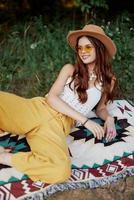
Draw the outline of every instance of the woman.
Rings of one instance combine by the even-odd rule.
[[[49,183],[55,183],[64,181],[69,178],[71,170],[71,165],[68,150],[66,143],[66,137],[70,132],[71,128],[75,125],[81,124],[91,131],[96,138],[100,140],[105,137],[109,140],[113,139],[116,135],[114,120],[109,114],[106,107],[107,102],[113,99],[116,79],[112,71],[111,61],[116,52],[116,47],[112,40],[105,34],[101,27],[91,24],[86,26],[81,30],[73,31],[68,34],[67,39],[70,46],[76,51],[76,65],[68,64],[64,65],[60,72],[58,77],[46,97],[37,97],[30,99],[26,99],[12,94],[1,92],[0,95],[0,129],[3,131],[7,131],[16,134],[25,135],[29,145],[30,145],[31,151],[27,152],[20,152],[13,154],[3,149],[1,150],[0,159],[0,163],[15,167],[18,170],[28,175],[34,181],[40,180]],[[104,127],[88,119],[90,112],[95,107],[96,114],[105,121]]]

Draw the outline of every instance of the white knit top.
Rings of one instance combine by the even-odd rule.
[[[71,80],[71,77],[69,77],[64,87],[63,91],[60,96],[60,98],[72,107],[72,108],[81,113],[85,116],[88,117],[90,116],[90,113],[92,110],[96,105],[99,101],[101,97],[101,85],[99,84],[97,84],[97,86],[92,87],[88,89],[87,88],[87,93],[88,97],[86,102],[82,104],[83,103],[79,102],[78,96],[77,93],[70,89],[69,84]],[[71,88],[74,88],[74,82],[71,83]]]

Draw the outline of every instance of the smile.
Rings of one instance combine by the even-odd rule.
[[[81,56],[84,61],[86,59],[89,58],[89,55],[84,55],[82,56]]]

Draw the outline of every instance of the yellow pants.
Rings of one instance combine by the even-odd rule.
[[[70,129],[74,122],[72,119],[63,114],[59,113],[50,107],[47,103],[46,98],[41,97],[37,97],[30,99],[26,99],[10,93],[0,92],[0,129],[4,131],[10,132],[19,135],[25,135],[28,143],[30,145],[31,151],[29,152],[20,152],[13,154],[11,160],[14,167],[18,170],[26,174],[34,181],[38,180],[49,183],[56,183],[64,181],[68,179],[70,175],[71,169],[71,165],[69,157],[68,148],[66,144],[66,136],[70,133]]]

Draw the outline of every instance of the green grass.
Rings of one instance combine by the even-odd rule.
[[[0,89],[6,91],[14,92],[20,95],[28,97],[43,95],[48,92],[57,75],[61,68],[65,63],[74,62],[74,57],[73,52],[70,48],[66,42],[66,36],[69,30],[74,30],[79,24],[79,28],[83,26],[78,22],[73,23],[68,21],[53,22],[47,26],[42,17],[38,17],[33,20],[23,23],[19,23],[11,27],[9,31],[5,34],[1,35],[0,63],[0,68],[1,72],[0,77]],[[134,81],[134,69],[133,65],[134,53],[134,41],[133,43],[134,30],[132,27],[132,19],[126,14],[122,15],[117,17],[118,18],[114,21],[107,22],[105,19],[99,20],[98,25],[102,25],[109,36],[113,38],[117,45],[118,51],[116,56],[113,61],[114,69],[117,75],[123,94],[128,98],[133,99]],[[1,25],[1,32],[4,32]]]

